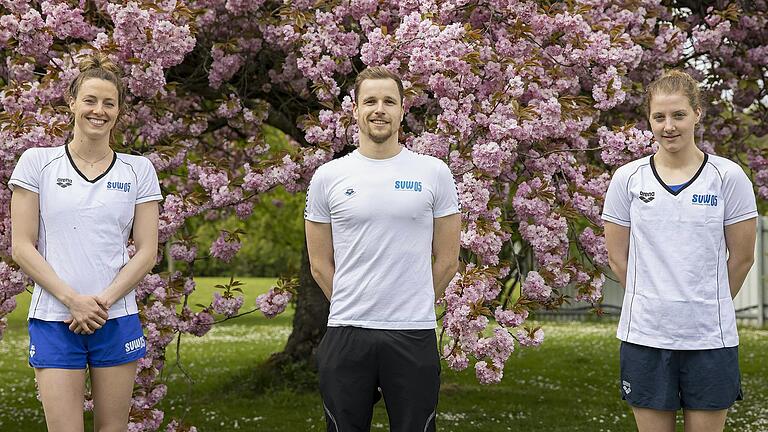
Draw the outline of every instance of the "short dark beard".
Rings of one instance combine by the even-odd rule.
[[[372,141],[378,144],[381,144],[387,141],[393,134],[389,134],[385,136],[376,136],[369,133],[368,136],[371,140]]]

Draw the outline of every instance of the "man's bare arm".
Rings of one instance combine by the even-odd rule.
[[[306,220],[305,223],[305,228],[309,258],[312,276],[320,287],[327,298],[330,301],[333,289],[332,284],[335,271],[335,267],[331,224],[314,222]]]

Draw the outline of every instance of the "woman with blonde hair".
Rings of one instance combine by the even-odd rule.
[[[34,369],[48,428],[52,432],[84,431],[83,411],[86,371],[90,374],[94,407],[95,430],[101,432],[126,431],[138,360],[144,356],[146,348],[133,288],[155,266],[158,238],[158,202],[162,197],[156,173],[150,161],[144,157],[118,153],[111,148],[111,139],[116,124],[125,108],[125,92],[118,67],[105,55],[97,53],[80,60],[80,73],[68,88],[67,101],[74,118],[71,140],[65,146],[27,149],[20,158],[8,182],[11,189],[12,257],[35,284],[29,314],[29,363]],[[136,253],[130,258],[127,247],[132,238]]]
[[[733,299],[739,291],[754,260],[757,208],[752,184],[740,166],[728,159],[702,152],[696,145],[694,137],[702,115],[698,83],[686,73],[674,70],[663,74],[646,89],[646,114],[659,147],[655,154],[629,163],[615,171],[606,196],[603,217],[610,265],[626,290],[617,335],[620,340],[621,395],[632,407],[639,432],[675,432],[676,411],[683,409],[685,431],[723,431],[728,408],[742,397],[738,359],[738,337]]]

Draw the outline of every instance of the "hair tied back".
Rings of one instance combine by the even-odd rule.
[[[80,61],[78,66],[81,73],[96,69],[101,69],[112,73],[119,77],[121,74],[121,70],[107,55],[100,52],[97,52],[86,56]]]

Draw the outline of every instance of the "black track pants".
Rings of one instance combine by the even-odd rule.
[[[379,387],[385,401],[389,419],[391,432],[434,432],[436,408],[440,383],[440,365],[435,330],[379,330],[354,327],[329,327],[318,349],[317,356],[321,394],[329,432],[370,432],[373,406],[379,398]]]

